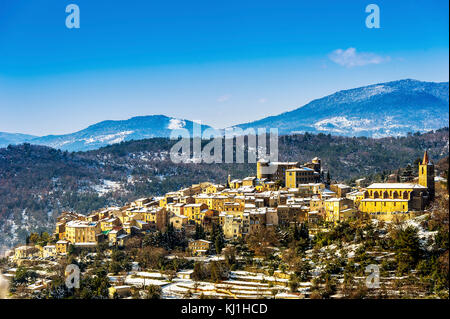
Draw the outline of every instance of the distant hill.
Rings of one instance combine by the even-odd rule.
[[[144,116],[134,117],[127,120],[114,121],[110,120],[100,122],[80,131],[71,134],[63,135],[51,135],[30,140],[29,143],[33,144],[44,145],[63,150],[76,151],[83,151],[97,149],[104,146],[130,140],[138,140],[156,137],[169,137],[173,129],[178,129],[182,128],[187,129],[193,136],[193,122],[188,120],[174,118],[161,115],[152,115],[150,116]],[[210,126],[202,125],[202,131]]]
[[[36,138],[37,136],[30,135],[17,133],[12,133],[0,132],[0,147],[4,147],[9,145],[10,144],[20,144],[29,140]]]
[[[83,151],[97,149],[112,144],[119,143],[123,141],[136,140],[157,137],[169,137],[173,129],[182,128],[188,129],[191,135],[193,135],[193,122],[188,120],[174,118],[161,115],[153,115],[149,116],[144,116],[134,117],[127,120],[122,120],[116,121],[110,120],[97,123],[77,132],[63,135],[51,135],[40,137],[36,137],[30,136],[21,138],[17,137],[15,141],[12,137],[3,141],[0,134],[0,147],[4,147],[10,144],[18,144],[24,142],[37,145],[43,145],[58,149],[72,151]],[[210,127],[202,124],[202,131]]]
[[[84,213],[109,205],[122,205],[139,197],[161,195],[201,181],[208,181],[225,184],[229,173],[234,178],[241,178],[255,174],[256,164],[207,164],[203,163],[175,164],[170,160],[169,151],[176,141],[165,138],[153,138],[141,140],[122,142],[86,152],[69,153],[48,147],[25,144],[0,148],[0,246],[10,246],[25,239],[26,234],[31,231],[51,230],[55,217],[65,210],[73,210]],[[435,163],[449,154],[449,132],[447,127],[436,131],[423,134],[410,134],[404,137],[389,137],[377,139],[363,137],[355,138],[322,134],[300,134],[281,136],[278,143],[280,160],[306,162],[317,156],[321,158],[325,170],[330,172],[332,180],[345,181],[362,177],[380,181],[394,170],[414,163],[423,156],[424,149],[428,149],[430,157]]]
[[[411,132],[424,132],[448,126],[449,106],[449,82],[439,83],[425,82],[407,79],[396,81],[376,84],[338,92],[333,94],[313,101],[292,111],[235,126],[243,129],[252,128],[278,128],[279,134],[287,134],[307,132],[316,133],[331,133],[335,135],[380,137],[389,136],[401,136]]]

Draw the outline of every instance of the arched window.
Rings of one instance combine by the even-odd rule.
[[[398,199],[399,197],[399,193],[398,195],[397,191],[394,191],[393,193],[393,197],[394,199]]]
[[[409,192],[405,191],[403,193],[403,199],[408,199],[408,193]]]
[[[373,198],[379,198],[379,195],[377,191],[376,190],[373,194]]]

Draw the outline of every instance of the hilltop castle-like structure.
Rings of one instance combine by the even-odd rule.
[[[316,183],[320,182],[321,176],[321,161],[317,156],[310,162],[302,164],[299,162],[272,162],[262,159],[257,162],[257,178],[261,179],[265,178],[269,180],[279,180],[286,184],[286,187],[291,188],[295,188],[298,184]]]

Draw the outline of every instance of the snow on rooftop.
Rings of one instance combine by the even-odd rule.
[[[367,189],[381,189],[388,188],[407,189],[425,189],[427,188],[423,186],[418,184],[406,183],[374,183],[367,187]]]

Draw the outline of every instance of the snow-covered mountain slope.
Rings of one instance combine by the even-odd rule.
[[[95,149],[124,141],[135,140],[157,137],[169,137],[173,129],[187,129],[190,133],[192,137],[193,133],[193,121],[174,118],[161,115],[153,115],[151,116],[142,116],[120,121],[103,121],[75,133],[63,135],[51,135],[32,139],[27,141],[32,144],[43,145],[59,149],[71,151],[83,151]],[[202,131],[210,126],[202,125]]]
[[[328,134],[352,136],[367,136],[376,137],[406,135],[406,133],[419,131],[423,132],[449,126],[449,82],[442,83],[426,82],[407,79],[398,81],[376,84],[364,87],[341,91],[320,99],[315,100],[295,110],[237,126],[243,129],[252,128],[278,128],[280,134],[285,134],[301,132],[322,132]]]
[[[381,137],[405,135],[409,132],[424,132],[449,126],[448,118],[449,114],[449,83],[424,82],[408,79],[391,82],[376,84],[364,87],[341,91],[314,101],[292,111],[269,117],[256,121],[235,126],[244,129],[252,128],[256,130],[260,128],[277,128],[280,135],[287,134],[308,132],[317,133],[321,132],[335,135]],[[42,137],[35,137],[18,134],[0,133],[0,147],[4,147],[10,144],[28,143],[48,146],[59,149],[73,151],[83,151],[97,149],[101,147],[125,141],[157,137],[169,137],[173,129],[185,128],[189,130],[190,136],[194,136],[192,121],[159,115],[142,116],[120,121],[103,121],[77,132],[64,135],[50,135]],[[202,131],[211,127],[202,124]]]

